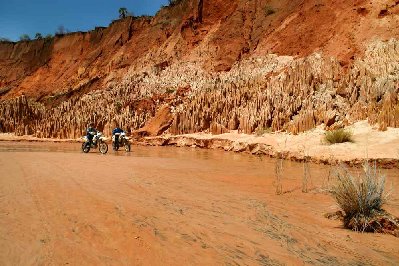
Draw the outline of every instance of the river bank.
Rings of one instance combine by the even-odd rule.
[[[345,163],[349,165],[360,165],[366,160],[374,161],[380,166],[384,168],[393,168],[399,166],[399,129],[395,128],[389,128],[385,131],[379,131],[375,128],[371,127],[366,121],[362,121],[345,128],[353,133],[353,142],[342,143],[331,145],[327,144],[324,139],[325,131],[321,126],[301,134],[295,135],[284,133],[266,133],[260,136],[253,135],[241,134],[234,132],[218,135],[214,135],[202,133],[191,134],[175,136],[171,135],[144,138],[139,142],[141,145],[162,146],[193,147],[212,149],[222,149],[226,151],[242,152],[273,157],[281,157],[288,160],[298,161],[309,160],[315,163],[330,164]]]
[[[353,133],[353,142],[330,145],[324,142],[324,137],[325,131],[321,126],[301,134],[296,135],[284,133],[267,133],[260,135],[255,135],[241,134],[235,131],[219,135],[215,135],[204,133],[200,133],[181,135],[175,135],[165,134],[161,136],[151,137],[146,137],[133,141],[133,144],[144,146],[164,146],[187,147],[210,149],[221,149],[227,151],[248,153],[256,155],[272,157],[274,158],[278,157],[294,161],[301,161],[308,160],[314,163],[323,164],[333,164],[343,163],[353,166],[360,166],[365,160],[374,161],[381,167],[386,168],[392,168],[399,167],[399,128],[389,128],[385,131],[380,131],[368,124],[367,121],[361,121],[345,128]],[[81,142],[83,139],[48,139],[38,138],[31,136],[17,136],[8,133],[6,134],[0,134],[0,141],[57,142],[68,142],[72,143]]]

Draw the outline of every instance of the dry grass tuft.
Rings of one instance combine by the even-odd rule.
[[[327,131],[325,134],[325,140],[328,142],[326,143],[332,144],[348,142],[353,142],[353,133],[342,128],[337,130]]]
[[[310,158],[309,156],[305,156],[303,164],[303,170],[302,187],[302,192],[304,193],[308,193],[309,191],[309,182],[311,182],[310,166],[309,161],[310,163]]]
[[[332,189],[333,196],[344,213],[343,221],[345,227],[355,231],[368,232],[378,232],[391,233],[396,235],[399,231],[399,220],[385,212],[382,208],[383,204],[387,201],[388,195],[385,191],[385,176],[380,173],[375,163],[372,167],[369,163],[365,163],[363,169],[363,173],[355,178],[346,168],[342,166],[336,171],[336,175],[338,182]]]
[[[282,182],[283,174],[283,161],[282,154],[279,152],[278,151],[275,165],[275,175],[276,179],[274,183],[274,185],[276,189],[276,194],[279,195],[283,194]]]

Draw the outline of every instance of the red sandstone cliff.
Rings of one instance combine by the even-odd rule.
[[[130,67],[154,66],[161,63],[169,64],[181,60],[198,60],[207,70],[214,71],[228,70],[236,61],[251,55],[263,55],[271,53],[304,57],[317,50],[340,59],[342,64],[346,64],[355,56],[362,53],[369,41],[376,38],[385,39],[399,36],[399,1],[363,1],[281,0],[228,1],[216,0],[187,0],[176,6],[162,9],[155,17],[129,18],[112,23],[108,28],[99,28],[87,33],[73,33],[47,40],[13,43],[0,43],[0,88],[10,88],[1,97],[9,98],[24,93],[30,96],[39,96],[80,88],[85,91],[91,89],[105,87],[105,83],[122,77]]]
[[[399,36],[399,1],[372,1],[274,0],[234,1],[182,0],[178,5],[161,9],[155,17],[128,18],[114,22],[107,28],[98,28],[88,33],[73,33],[47,40],[13,43],[0,43],[0,96],[3,101],[23,94],[38,104],[31,105],[24,99],[2,108],[1,131],[16,131],[28,133],[45,132],[44,136],[76,136],[88,119],[96,120],[104,129],[115,119],[134,129],[141,128],[163,103],[171,106],[174,119],[171,130],[176,133],[199,131],[214,128],[220,133],[225,129],[240,129],[248,133],[262,127],[299,132],[321,123],[331,124],[369,118],[378,123],[383,110],[389,118],[397,100],[396,84],[398,67],[395,63],[399,53],[395,41],[383,47],[375,44],[376,53],[369,51],[370,44],[377,40],[385,41]],[[12,118],[6,121],[5,116],[18,113],[35,114],[36,123]],[[73,124],[73,129],[60,134],[60,121]],[[316,52],[322,54],[324,60],[306,57]],[[176,88],[190,88],[182,95],[177,95]],[[385,125],[396,126],[396,122],[383,118]],[[98,88],[101,96],[97,97],[90,92]],[[103,114],[93,114],[94,107],[100,108]],[[22,101],[29,105],[21,112]],[[122,112],[119,118],[113,118],[117,112]],[[122,105],[115,110],[115,102]],[[387,108],[382,101],[390,103]],[[349,112],[353,117],[344,117]],[[37,121],[46,121],[46,126]],[[329,57],[336,58],[331,63]],[[270,57],[274,53],[278,58]]]

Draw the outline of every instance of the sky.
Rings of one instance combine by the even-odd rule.
[[[118,11],[120,7],[125,7],[136,16],[145,15],[153,15],[160,9],[161,5],[167,5],[168,0],[0,0],[0,38],[6,38],[16,42],[22,34],[27,34],[33,39],[36,33],[40,33],[44,36],[48,34],[54,34],[60,25],[70,31],[87,31],[93,29],[97,26],[108,26],[112,20],[117,19],[119,15]]]

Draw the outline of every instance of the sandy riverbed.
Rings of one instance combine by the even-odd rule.
[[[311,192],[301,193],[301,164],[293,162],[284,162],[283,195],[275,196],[274,177],[274,160],[250,155],[211,150],[165,147],[135,147],[131,153],[120,152],[101,155],[96,151],[85,155],[79,151],[79,144],[59,143],[32,143],[0,142],[0,265],[61,265],[207,265],[234,264],[245,265],[314,264],[337,265],[352,264],[397,265],[399,261],[399,239],[389,235],[357,233],[343,229],[339,221],[325,219],[323,215],[336,209],[333,199],[321,190],[327,179],[329,167],[311,164]],[[384,170],[395,191],[399,190],[399,170]],[[399,216],[399,198],[395,193],[386,209]]]

